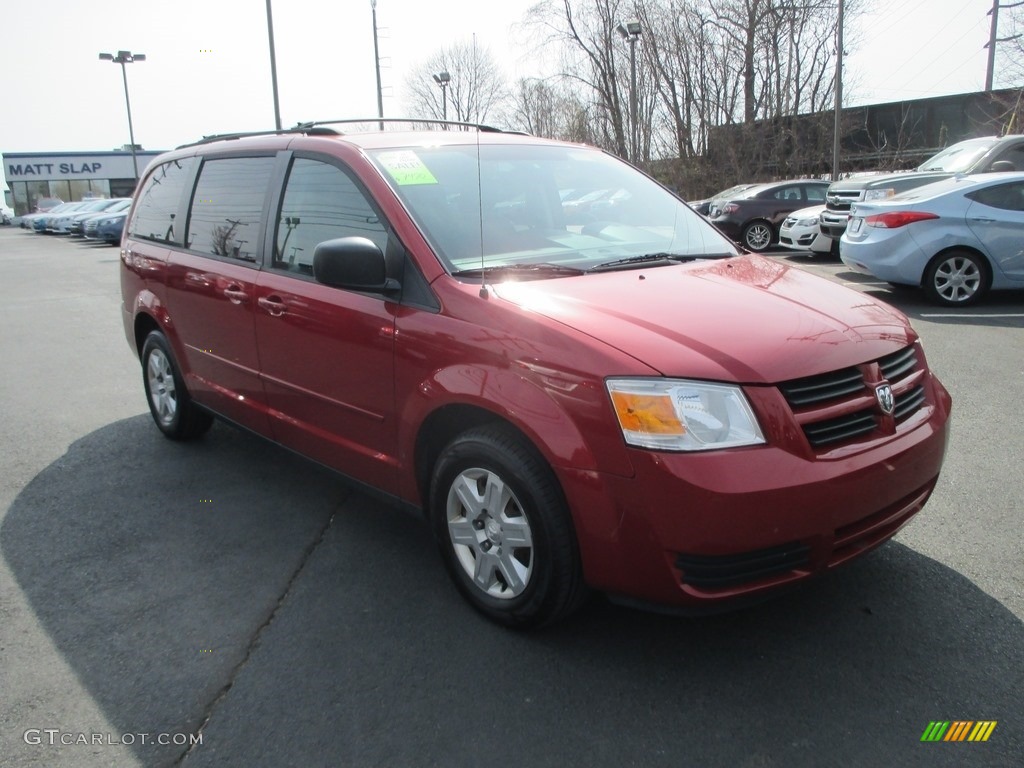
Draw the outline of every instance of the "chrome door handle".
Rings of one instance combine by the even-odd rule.
[[[228,288],[224,289],[223,294],[234,304],[240,304],[248,298],[248,294],[239,287],[241,286],[231,286]]]
[[[187,272],[185,278],[186,282],[203,287],[208,287],[212,284],[204,275],[193,272]]]
[[[258,305],[267,311],[272,316],[278,317],[284,314],[287,310],[287,305],[277,297],[259,297],[257,300]]]
[[[994,218],[984,217],[971,217],[971,220],[974,221],[984,223],[993,223],[996,221]]]

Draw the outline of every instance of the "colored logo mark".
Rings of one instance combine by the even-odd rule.
[[[921,737],[921,742],[935,742],[939,741],[960,742],[964,741],[979,742],[988,740],[997,724],[997,721],[931,721]]]

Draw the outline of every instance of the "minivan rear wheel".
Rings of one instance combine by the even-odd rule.
[[[574,529],[560,488],[549,466],[532,446],[513,428],[502,425],[488,425],[462,433],[447,446],[434,467],[429,504],[435,536],[448,572],[462,595],[483,615],[506,626],[523,628],[550,623],[567,615],[579,605],[586,593]]]
[[[148,334],[142,348],[141,358],[145,391],[151,414],[158,428],[170,439],[185,440],[197,438],[206,432],[212,424],[212,417],[193,403],[186,389],[167,339],[160,331],[154,330]]]

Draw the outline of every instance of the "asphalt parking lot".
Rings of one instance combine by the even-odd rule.
[[[479,766],[737,766],[1019,766],[1024,764],[1024,525],[1020,403],[1024,401],[1024,291],[993,295],[980,306],[959,313],[932,307],[916,292],[896,292],[832,262],[779,252],[769,255],[899,305],[923,337],[930,362],[954,397],[953,428],[943,476],[926,510],[891,542],[868,557],[764,605],[712,618],[682,619],[636,612],[595,599],[575,618],[549,630],[521,635],[491,625],[465,606],[448,581],[425,524],[352,491],[341,479],[274,446],[220,424],[196,445],[173,444],[156,431],[146,410],[139,369],[120,328],[117,249],[0,227],[0,393],[0,764],[7,766]],[[998,722],[986,743],[922,743],[922,733],[934,720]]]

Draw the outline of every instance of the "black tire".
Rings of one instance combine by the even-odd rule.
[[[926,268],[922,285],[926,296],[933,303],[949,307],[960,307],[972,305],[981,299],[987,292],[991,283],[991,273],[987,262],[981,255],[966,250],[951,250],[940,254],[933,258]]]
[[[771,224],[763,220],[756,220],[749,223],[743,228],[742,235],[742,243],[744,247],[751,251],[758,252],[766,250],[770,247],[775,238],[775,234]]]
[[[212,417],[193,403],[186,389],[178,367],[166,337],[159,331],[154,330],[146,337],[141,354],[143,381],[147,400],[153,420],[166,437],[175,440],[188,440],[198,438],[212,426]]]
[[[505,425],[488,425],[465,432],[447,446],[436,463],[431,484],[429,508],[433,529],[445,566],[459,591],[473,607],[495,622],[514,628],[536,627],[564,618],[579,606],[586,595],[575,532],[561,489],[549,465],[517,431]]]

